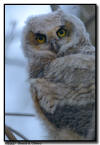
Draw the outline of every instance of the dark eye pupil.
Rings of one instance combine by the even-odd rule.
[[[59,30],[61,31],[58,33],[63,34],[64,33],[63,30]]]
[[[39,40],[43,40],[43,37],[41,36],[39,36]]]
[[[35,38],[38,42],[39,40],[42,41],[46,41],[46,36],[44,34],[36,33],[35,36],[36,34],[36,38]]]

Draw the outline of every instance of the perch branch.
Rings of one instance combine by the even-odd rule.
[[[18,140],[16,138],[12,133],[9,128],[5,125],[5,134],[8,138],[10,140]]]
[[[8,126],[6,126],[8,129],[17,135],[25,140],[29,140],[27,138],[20,133],[14,129]]]

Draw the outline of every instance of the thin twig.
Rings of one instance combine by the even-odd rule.
[[[12,133],[9,128],[5,125],[5,134],[8,138],[10,140],[18,140],[16,138]]]
[[[6,126],[9,130],[13,132],[17,135],[25,140],[29,140],[28,139],[16,130],[8,126]]]
[[[28,117],[26,116],[30,117],[34,117],[35,115],[34,114],[24,113],[7,113],[9,112],[5,113],[5,115],[10,116],[19,116],[24,117],[22,116]]]

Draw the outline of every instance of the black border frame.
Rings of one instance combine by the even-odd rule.
[[[60,3],[46,3],[48,4],[44,3],[46,4],[40,3],[35,4],[33,3],[27,3],[29,4],[25,3],[26,4],[20,3],[15,3],[11,4],[13,3],[9,4],[8,3],[6,4],[7,3],[3,4],[4,19],[3,24],[4,22],[4,43],[3,41],[4,45],[4,125],[3,123],[4,127],[4,139],[5,143],[23,143],[21,144],[28,143],[33,143],[37,144],[46,143],[98,143],[98,126],[97,128],[98,124],[98,108],[97,110],[98,106],[98,95],[97,97],[98,91],[98,81],[97,83],[98,70],[97,65],[98,67],[98,61],[97,63],[98,55],[97,49],[98,41],[98,34],[97,30],[98,26],[97,22],[98,14],[98,9],[97,4],[93,3],[91,4],[87,3],[89,4],[80,3],[82,4],[79,3],[75,4],[74,3],[70,4]],[[94,5],[95,7],[95,49],[96,47],[95,52],[95,97],[96,95],[95,101],[96,99],[95,104],[95,113],[96,111],[95,116],[95,139],[93,140],[80,140],[82,141],[78,140],[20,140],[16,141],[12,140],[5,140],[5,6],[7,5]]]

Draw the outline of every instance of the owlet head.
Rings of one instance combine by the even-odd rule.
[[[86,37],[86,32],[85,28],[83,24],[79,19],[74,16],[70,15],[66,15],[60,10],[57,11],[53,12],[49,14],[37,16],[38,17],[31,17],[27,19],[26,25],[23,32],[23,47],[25,50],[25,52],[27,52],[30,45],[31,50],[32,49],[41,50],[41,51],[45,50],[49,50],[57,54],[63,45],[67,45],[74,42],[76,46],[83,38],[83,40],[88,39],[88,34]]]

